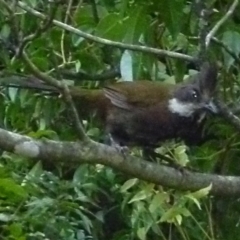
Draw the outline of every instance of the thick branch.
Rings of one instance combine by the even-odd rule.
[[[186,170],[182,173],[182,172],[172,168],[145,161],[132,156],[124,156],[118,153],[118,152],[115,148],[91,141],[84,141],[80,143],[76,142],[60,142],[48,140],[41,141],[37,140],[1,129],[0,130],[0,147],[5,150],[34,159],[41,159],[47,161],[72,161],[72,163],[77,164],[83,163],[94,164],[98,163],[108,166],[137,178],[179,190],[189,190],[194,191],[212,184],[212,188],[211,193],[215,195],[228,196],[240,196],[240,177],[212,175],[214,174],[193,173]]]

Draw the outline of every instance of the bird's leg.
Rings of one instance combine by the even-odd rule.
[[[115,148],[118,152],[125,156],[127,156],[125,155],[129,152],[129,148],[126,146],[121,146],[118,142],[114,140],[111,134],[109,134],[110,145]]]

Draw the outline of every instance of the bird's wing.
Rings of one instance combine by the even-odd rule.
[[[105,96],[109,99],[114,106],[124,109],[130,110],[131,108],[132,107],[128,104],[127,99],[128,98],[121,93],[114,89],[110,87],[106,87],[103,89],[104,91]]]

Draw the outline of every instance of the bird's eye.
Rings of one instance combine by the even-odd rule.
[[[192,94],[192,98],[194,99],[198,99],[198,95],[196,91],[194,89],[191,94]]]

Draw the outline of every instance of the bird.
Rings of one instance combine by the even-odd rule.
[[[117,85],[104,88],[105,97],[109,99],[112,105],[107,115],[107,131],[111,136],[112,140],[121,146],[134,146],[149,147],[156,148],[161,142],[172,139],[179,139],[183,140],[188,144],[197,144],[202,141],[202,132],[206,117],[209,112],[213,113],[217,113],[217,108],[213,101],[213,96],[216,89],[217,81],[217,67],[208,63],[205,63],[198,74],[190,78],[188,82],[183,84],[169,85],[164,84],[158,86],[153,84],[151,90],[140,98],[133,98],[137,93],[134,91],[140,91],[138,95],[141,95],[140,86],[134,87],[135,83],[125,83],[126,89],[120,88]],[[128,88],[132,84],[133,91]]]
[[[188,81],[177,84],[168,84],[163,82],[142,80],[129,82],[125,81],[114,83],[106,86],[101,89],[88,90],[77,86],[69,86],[69,89],[78,111],[81,117],[85,118],[93,113],[100,122],[103,127],[114,143],[120,146],[125,146],[129,147],[133,146],[156,148],[162,142],[173,139],[181,139],[188,145],[201,143],[203,138],[202,134],[206,118],[211,113],[217,113],[217,108],[212,100],[215,93],[217,84],[217,68],[215,63],[205,62],[197,74],[189,77]],[[39,80],[32,79],[32,81],[19,81],[17,85],[20,87],[32,88],[59,93],[59,89],[47,85]]]

